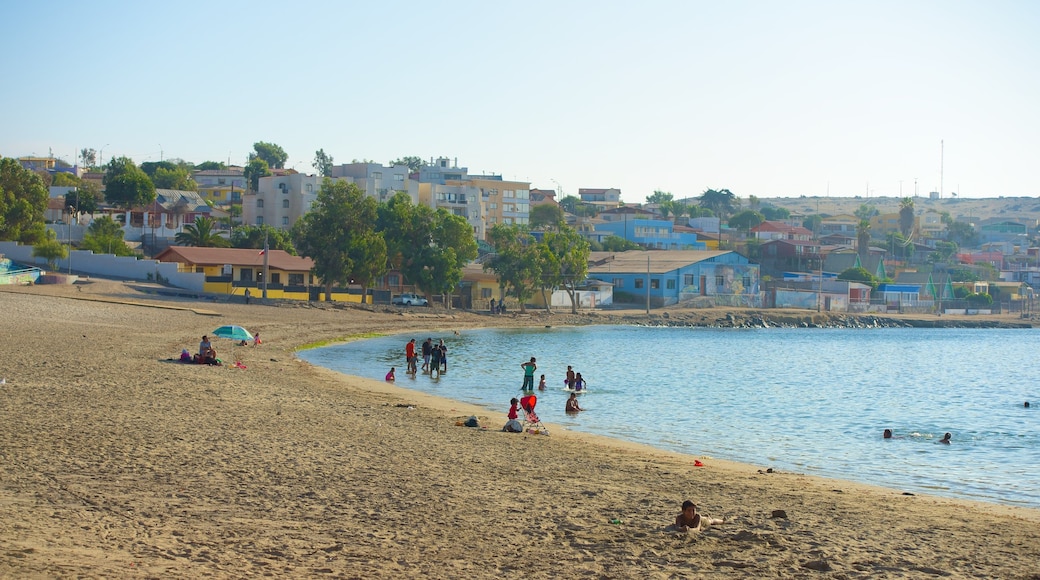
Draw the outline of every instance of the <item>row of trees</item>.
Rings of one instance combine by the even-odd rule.
[[[572,312],[577,313],[576,288],[585,281],[588,273],[589,243],[577,231],[561,223],[543,228],[539,240],[528,228],[517,225],[496,224],[489,232],[489,240],[496,250],[484,266],[485,271],[493,271],[497,275],[501,294],[509,293],[517,299],[521,312],[525,311],[525,305],[536,293],[540,291],[547,310],[551,307],[549,293],[555,288],[563,288],[571,298]]]
[[[468,221],[441,208],[436,210],[424,205],[413,205],[407,193],[399,192],[383,204],[366,195],[357,185],[325,179],[310,211],[294,225],[290,235],[296,250],[314,261],[314,272],[324,283],[326,300],[331,300],[331,289],[336,285],[358,284],[365,293],[373,282],[390,269],[399,271],[407,284],[411,284],[427,295],[448,294],[456,290],[462,278],[463,267],[477,257],[477,245]]]

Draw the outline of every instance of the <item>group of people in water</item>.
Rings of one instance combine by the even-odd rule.
[[[576,413],[584,410],[580,405],[576,397],[577,393],[585,390],[586,386],[585,380],[580,373],[575,373],[572,366],[568,365],[565,382],[567,389],[572,392],[566,403],[565,410],[568,413]],[[523,382],[520,391],[534,391],[534,375],[537,368],[537,364],[536,357],[531,357],[530,360],[520,364],[524,372]],[[546,390],[546,376],[542,374],[537,388],[541,391]]]
[[[442,339],[435,345],[432,338],[427,338],[416,352],[416,339],[412,338],[405,346],[406,356],[407,372],[415,376],[418,372],[418,358],[421,353],[423,363],[421,369],[424,373],[434,374],[438,375],[448,370],[447,359],[447,347]],[[393,367],[385,380],[392,380]]]

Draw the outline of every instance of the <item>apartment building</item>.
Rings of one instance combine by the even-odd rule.
[[[205,170],[193,172],[193,178],[198,185],[198,192],[201,197],[216,204],[241,203],[243,194],[246,188],[243,167],[232,166],[225,169]]]
[[[385,202],[398,191],[409,191],[409,170],[407,166],[401,165],[384,166],[377,163],[352,163],[333,166],[330,172],[330,178],[347,178],[357,185],[367,196],[375,198],[379,202]],[[413,195],[413,202],[417,201]]]
[[[248,225],[265,225],[288,230],[301,217],[309,211],[317,196],[323,178],[313,175],[293,173],[260,178],[258,192],[248,192],[243,195],[242,222]]]

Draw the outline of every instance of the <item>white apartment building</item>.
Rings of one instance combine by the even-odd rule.
[[[264,225],[287,230],[301,217],[309,211],[321,187],[322,178],[314,175],[297,174],[260,178],[258,192],[250,192],[243,195],[242,218],[243,223],[249,225]]]
[[[366,196],[373,197],[379,202],[384,202],[388,200],[398,191],[409,191],[409,170],[407,166],[401,165],[384,166],[377,163],[351,163],[331,167],[330,178],[347,178],[360,187]],[[414,204],[418,199],[413,195],[412,200]]]

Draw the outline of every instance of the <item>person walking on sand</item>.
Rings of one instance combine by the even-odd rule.
[[[682,512],[677,515],[674,525],[679,531],[696,531],[710,525],[719,525],[725,523],[723,519],[703,518],[697,511],[697,507],[692,501],[686,500],[682,505]]]
[[[580,407],[577,397],[577,393],[572,392],[567,400],[565,408],[565,412],[569,414],[577,413],[585,410]]]
[[[520,365],[524,370],[524,378],[521,390],[534,390],[534,373],[537,368],[535,357],[531,357],[530,361],[523,363]]]

